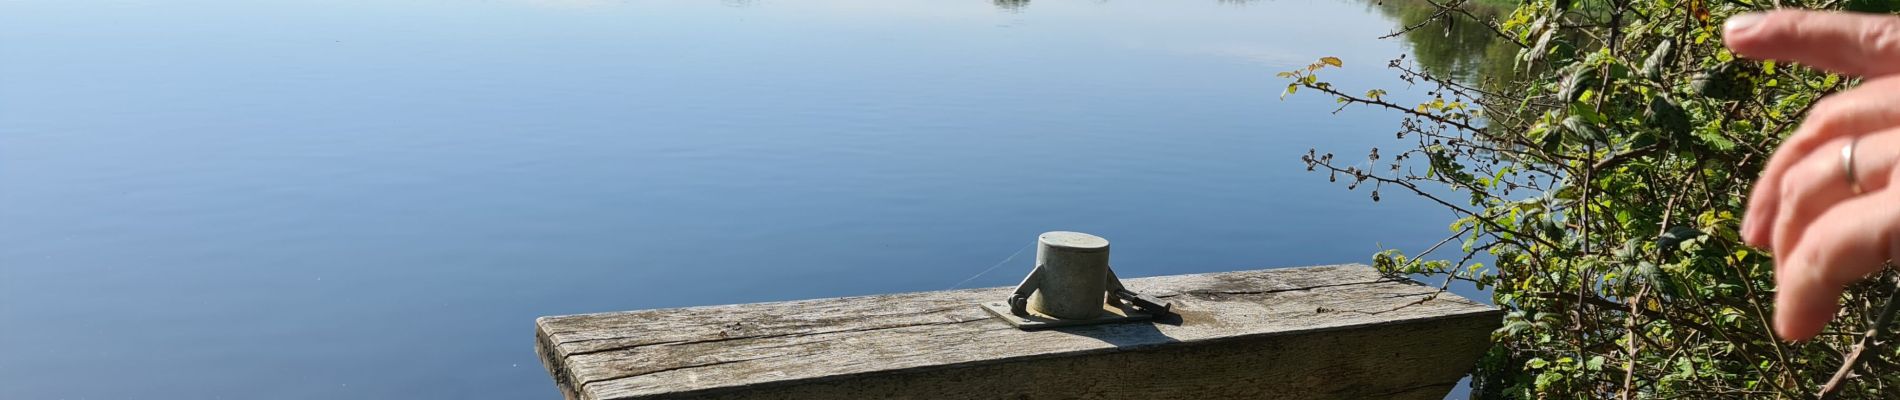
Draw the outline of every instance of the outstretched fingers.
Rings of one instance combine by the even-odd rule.
[[[1885,190],[1847,200],[1825,212],[1807,228],[1801,246],[1782,256],[1776,276],[1777,288],[1775,331],[1787,340],[1805,340],[1818,334],[1826,323],[1832,320],[1839,307],[1838,302],[1845,286],[1879,270],[1895,252],[1893,238],[1900,235],[1900,207],[1892,206],[1900,202],[1900,191]]]
[[[1742,234],[1749,243],[1776,250],[1777,307],[1774,329],[1786,339],[1801,340],[1813,337],[1833,318],[1844,286],[1880,269],[1898,250],[1893,240],[1900,235],[1900,192],[1892,172],[1900,145],[1889,141],[1900,121],[1900,57],[1900,16],[1811,11],[1782,10],[1738,15],[1726,22],[1724,40],[1729,48],[1743,57],[1788,61],[1867,79],[1862,86],[1819,101],[1795,132],[1774,152],[1752,192]],[[1854,194],[1841,162],[1840,148],[1856,136],[1867,142],[1858,144],[1855,169],[1866,194]]]
[[[1867,77],[1883,76],[1900,72],[1900,39],[1900,17],[1888,15],[1796,10],[1776,10],[1771,12],[1742,14],[1729,18],[1724,27],[1724,42],[1732,50],[1748,58],[1792,61],[1844,74]]]
[[[1853,188],[1858,187],[1864,192],[1875,192],[1886,188],[1895,165],[1900,163],[1900,155],[1889,149],[1900,149],[1900,129],[1889,129],[1871,134],[1837,138],[1827,142],[1787,172],[1786,177],[1780,184],[1780,207],[1775,212],[1773,235],[1774,248],[1780,253],[1800,247],[1807,228],[1824,212],[1842,202],[1858,195]],[[1855,148],[1852,182],[1844,162],[1848,161],[1840,151],[1851,143]]]
[[[1776,150],[1763,170],[1750,196],[1742,230],[1743,238],[1751,244],[1766,248],[1780,248],[1774,227],[1787,201],[1783,196],[1789,188],[1807,182],[1789,182],[1787,176],[1810,158],[1826,157],[1828,169],[1838,170],[1838,155],[1830,152],[1837,151],[1844,138],[1872,133],[1900,125],[1900,99],[1900,76],[1867,81],[1858,88],[1822,99],[1810,111],[1800,127]],[[1900,148],[1871,146],[1863,143],[1866,149]],[[1835,180],[1815,180],[1824,183],[1841,182]],[[1880,150],[1872,150],[1874,154],[1888,154]]]

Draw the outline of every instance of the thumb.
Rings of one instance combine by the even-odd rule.
[[[1888,15],[1792,10],[1778,10],[1770,12],[1738,14],[1728,19],[1724,27],[1724,42],[1733,51],[1748,58],[1791,61],[1847,75],[1871,77],[1900,73],[1900,17]]]

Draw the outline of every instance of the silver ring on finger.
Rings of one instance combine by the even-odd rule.
[[[1853,193],[1857,195],[1862,194],[1863,190],[1858,180],[1855,167],[1855,150],[1859,137],[1854,135],[1841,149],[1842,164],[1845,174],[1845,178]]]

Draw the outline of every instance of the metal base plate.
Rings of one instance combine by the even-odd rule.
[[[1035,330],[1069,326],[1087,325],[1147,320],[1152,319],[1154,315],[1131,308],[1127,308],[1114,304],[1105,304],[1103,313],[1099,317],[1092,319],[1060,319],[1038,313],[1032,310],[1026,311],[1029,316],[1017,315],[1011,312],[1011,308],[1007,303],[998,301],[983,303],[979,305],[991,314],[1022,330]]]

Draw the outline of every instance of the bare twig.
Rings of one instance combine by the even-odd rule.
[[[1900,280],[1896,281],[1896,289],[1891,293],[1881,309],[1877,318],[1872,325],[1861,337],[1843,361],[1842,365],[1822,388],[1816,397],[1825,400],[1834,399],[1845,381],[1852,376],[1852,371],[1860,365],[1863,353],[1872,347],[1881,344],[1876,342],[1877,338],[1884,336],[1899,307],[1895,306],[1900,303]]]

